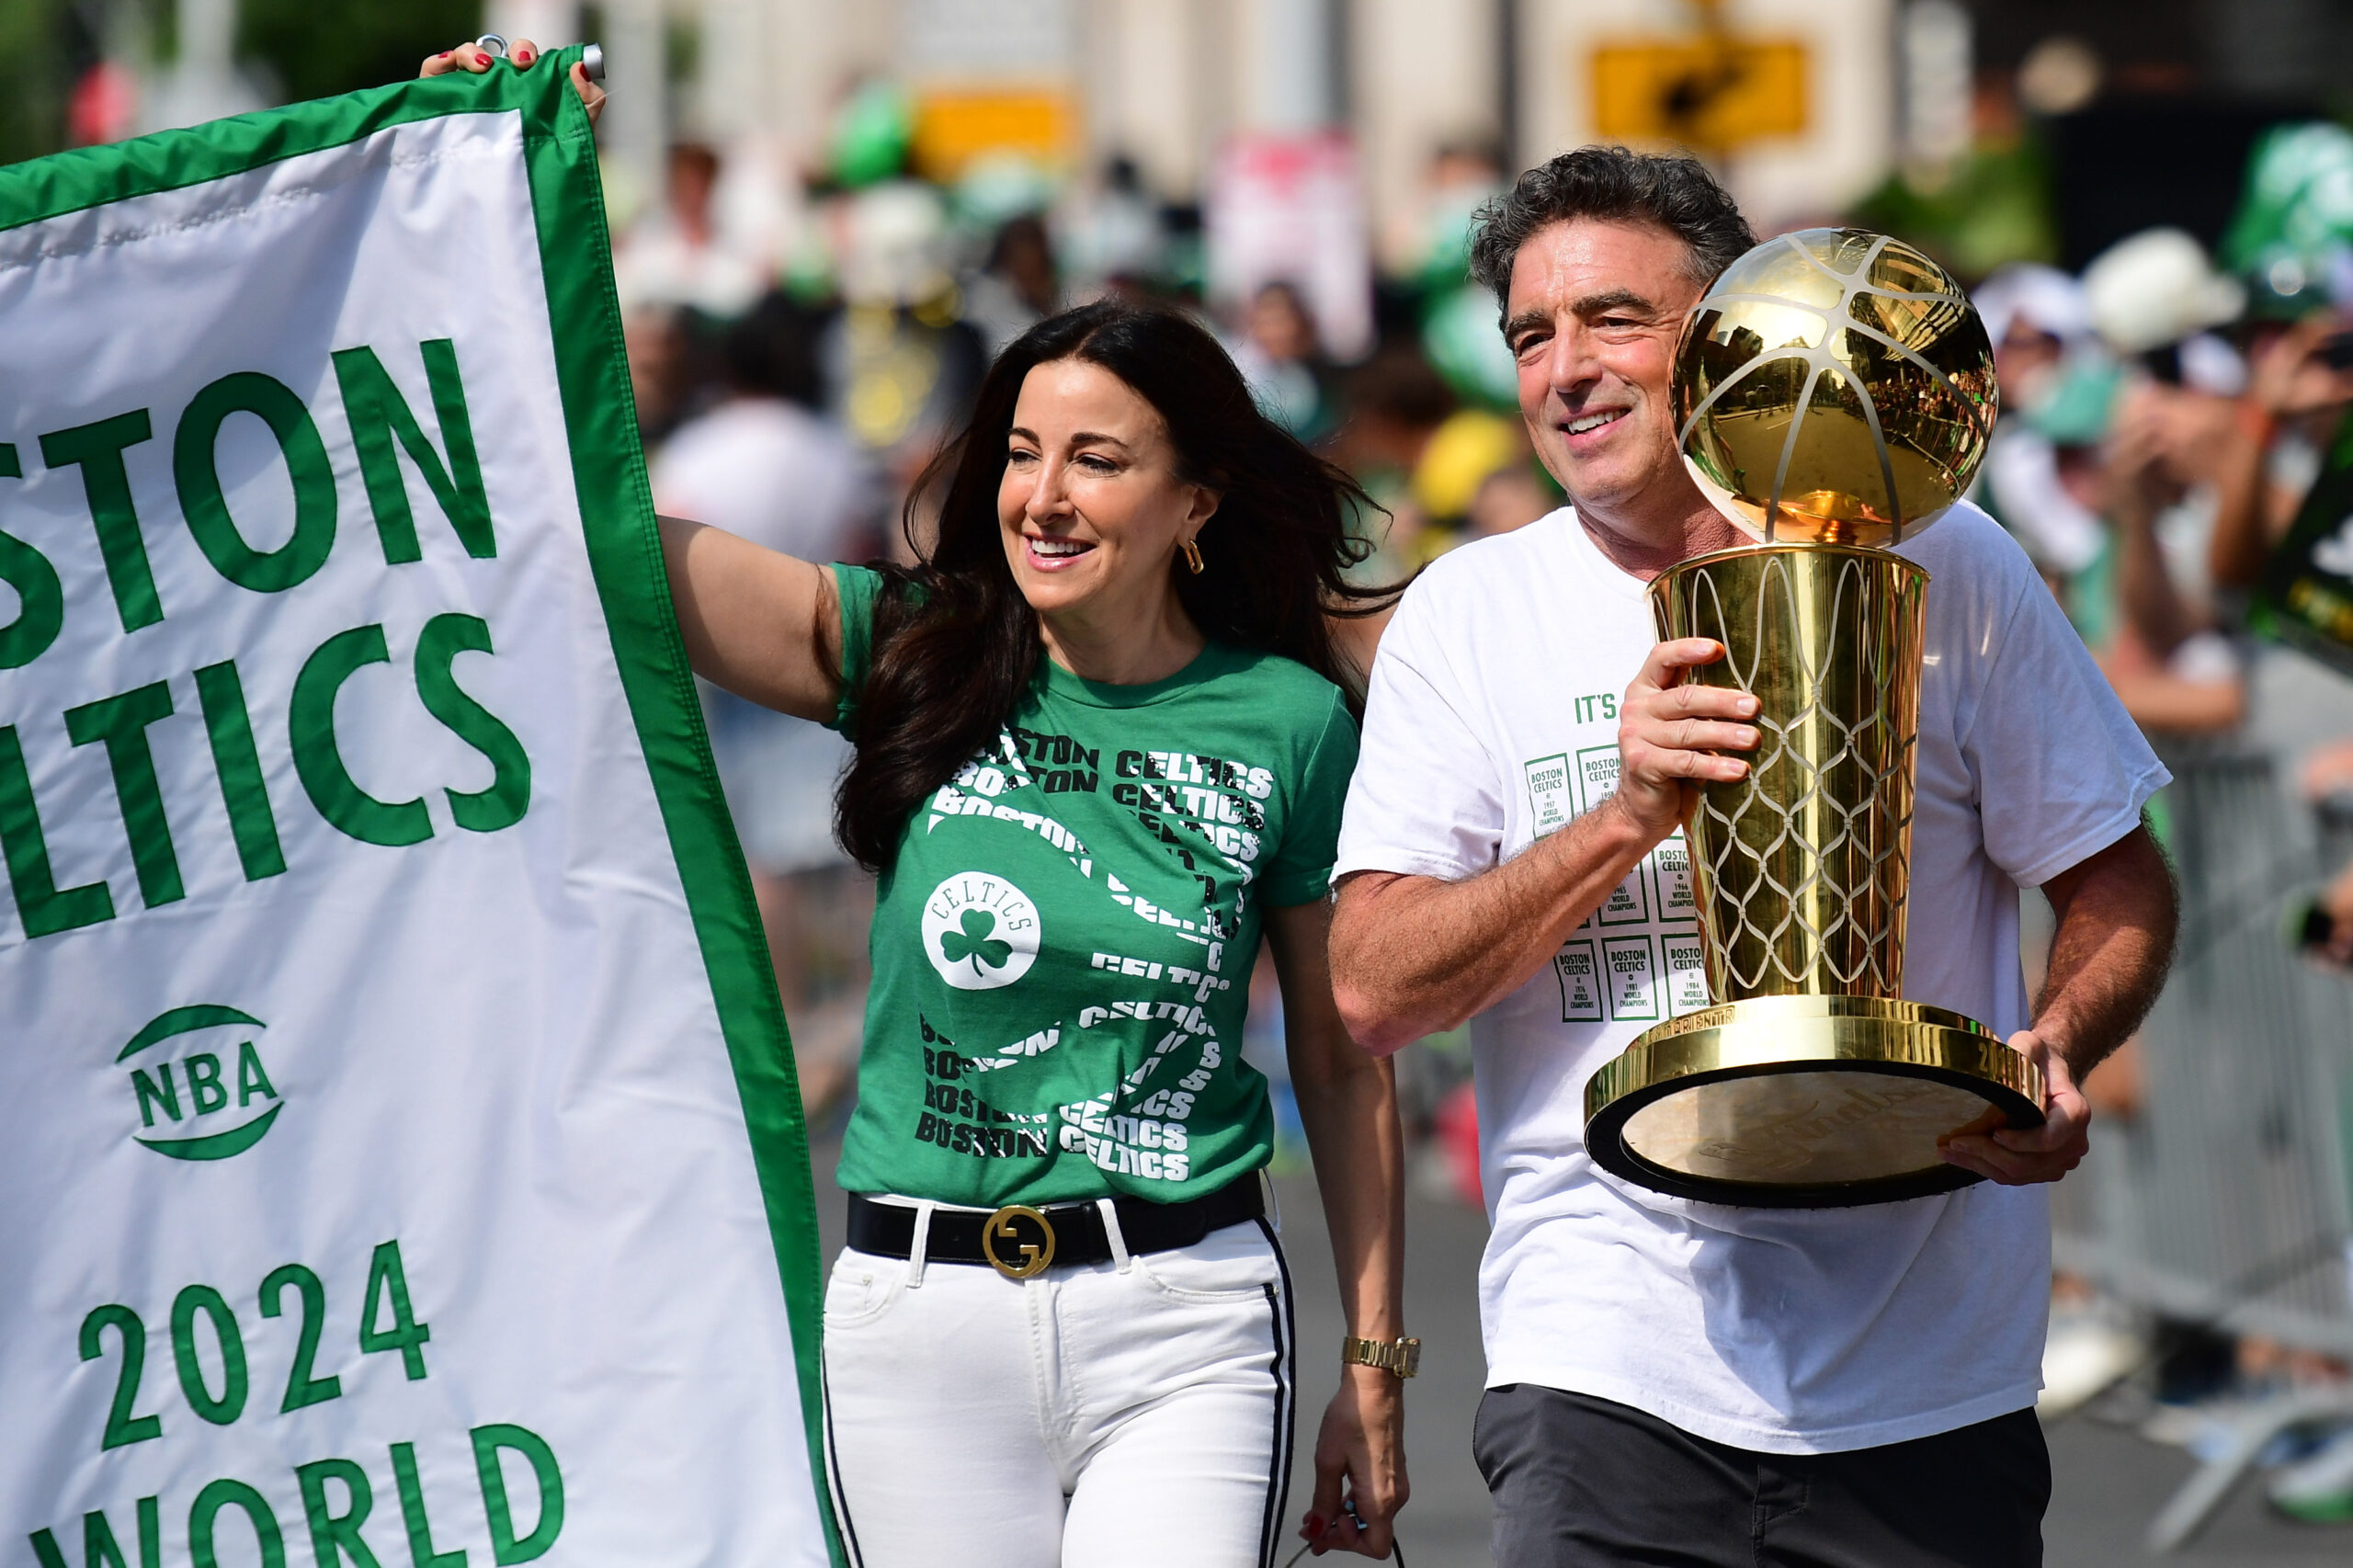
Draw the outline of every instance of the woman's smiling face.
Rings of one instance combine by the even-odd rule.
[[[1181,543],[1193,538],[1218,505],[1215,493],[1185,478],[1164,421],[1150,403],[1108,369],[1086,361],[1065,358],[1034,366],[1023,381],[1008,437],[997,506],[1004,543],[1017,586],[1043,619],[1073,618],[1106,630],[1131,620],[1138,636],[1149,635],[1172,588],[1171,563]]]

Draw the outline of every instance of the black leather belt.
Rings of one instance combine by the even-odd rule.
[[[992,1266],[1009,1279],[1028,1278],[1051,1267],[1093,1264],[1111,1260],[1112,1253],[1101,1210],[1094,1201],[1034,1208],[1014,1204],[986,1214],[967,1210],[933,1210],[926,1249],[926,1263]],[[1264,1193],[1254,1173],[1199,1198],[1166,1205],[1127,1196],[1113,1199],[1121,1235],[1130,1255],[1155,1253],[1194,1244],[1220,1228],[1261,1218],[1265,1212]],[[912,1206],[879,1202],[854,1192],[847,1197],[847,1244],[853,1250],[902,1260],[912,1256],[917,1210]]]

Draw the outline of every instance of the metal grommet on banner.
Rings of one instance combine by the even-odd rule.
[[[601,83],[605,74],[605,63],[601,44],[589,43],[584,46],[579,64],[587,79],[592,82]]]
[[[503,37],[494,33],[486,33],[475,40],[475,46],[495,58],[506,58],[508,53],[507,40]]]

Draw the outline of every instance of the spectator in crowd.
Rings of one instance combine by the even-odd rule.
[[[2216,520],[2209,552],[2209,571],[2217,592],[2244,594],[2255,586],[2269,553],[2284,534],[2321,469],[2324,451],[2335,437],[2353,394],[2353,324],[2335,310],[2324,310],[2264,337],[2256,349],[2249,383],[2238,405],[2228,449],[2222,462]]]
[[[1242,339],[1232,349],[1236,365],[1243,372],[1261,410],[1293,435],[1311,443],[1325,435],[1336,421],[1329,387],[1330,369],[1322,352],[1313,317],[1298,285],[1279,279],[1265,283],[1253,297],[1245,316]]]
[[[938,191],[912,181],[893,180],[856,191],[842,203],[836,265],[844,306],[821,331],[818,348],[826,409],[862,449],[881,466],[892,494],[904,495],[938,446],[961,416],[989,359],[981,332],[961,317],[947,256],[946,213]]]
[[[651,449],[666,437],[689,414],[701,394],[702,373],[688,321],[689,312],[675,305],[642,303],[624,310],[622,328],[641,439]]]
[[[2256,348],[2248,390],[2240,403],[2221,486],[2222,499],[2209,559],[2218,594],[2241,601],[2257,586],[2268,560],[2301,508],[2331,449],[2345,439],[2348,406],[2353,406],[2353,336],[2341,312],[2323,309],[2273,334]],[[2302,792],[2317,808],[2336,811],[2353,791],[2353,738],[2334,734],[2300,757]],[[2353,865],[2338,873],[2318,902],[2317,955],[2340,966],[2353,966]]]
[[[1351,573],[1351,580],[1362,585],[1402,583],[1418,563],[1417,540],[1429,521],[1412,498],[1410,479],[1432,436],[1454,410],[1454,398],[1443,381],[1412,347],[1401,345],[1378,352],[1345,380],[1345,418],[1332,438],[1332,457],[1357,479],[1374,508],[1360,508],[1354,528],[1367,553]],[[1370,616],[1335,619],[1332,630],[1361,687],[1387,618],[1386,609]]]
[[[1146,187],[1141,166],[1131,157],[1117,154],[1107,161],[1097,179],[1074,189],[1059,212],[1056,232],[1063,237],[1063,270],[1081,299],[1161,277],[1168,269],[1170,236],[1161,209]]]
[[[997,229],[983,270],[972,279],[966,291],[964,315],[983,335],[991,359],[1029,327],[1061,309],[1061,290],[1051,240],[1043,219],[1037,213],[1018,213]]]
[[[1456,411],[1457,400],[1444,380],[1409,341],[1387,345],[1347,374],[1341,387],[1347,420],[1335,434],[1332,453],[1369,485],[1370,492],[1386,506],[1402,503],[1406,483],[1432,434]]]
[[[1507,532],[1538,520],[1557,506],[1559,494],[1540,468],[1521,421],[1483,410],[1468,409],[1457,411],[1432,435],[1412,476],[1415,501],[1440,526],[1424,534],[1426,561],[1458,543]]]
[[[2092,335],[2080,283],[2050,266],[2021,264],[1996,271],[1976,292],[1975,301],[1995,350],[2003,408],[1982,473],[1987,507],[2008,528],[2054,585],[2089,567],[2104,550],[2104,533],[2096,505],[2082,498],[2086,451],[2102,436],[2113,378],[2112,367]]]
[[[2206,566],[2234,400],[2246,385],[2244,361],[2214,331],[2237,317],[2245,291],[2214,270],[2194,238],[2177,230],[2156,229],[2120,241],[2086,268],[2083,298],[2092,326],[2127,370],[2114,402],[2099,497],[2110,532],[2105,550],[2067,583],[2067,606],[2131,714],[2144,729],[2182,733],[2222,732],[2238,725],[2246,709],[2239,656],[2215,628]]]
[[[1415,539],[1429,520],[1412,498],[1412,479],[1433,436],[1456,411],[1456,399],[1444,381],[1412,345],[1400,344],[1382,349],[1347,376],[1344,384],[1345,418],[1333,436],[1332,452],[1389,516],[1367,519],[1364,537],[1377,552],[1358,568],[1368,581],[1396,581],[1416,565]]]
[[[803,1099],[813,1116],[847,1088],[855,1063],[865,985],[865,960],[848,915],[871,903],[871,887],[840,853],[832,834],[831,795],[850,748],[836,735],[711,688],[706,694],[714,755],[747,858],[795,1042]],[[808,312],[773,293],[725,330],[722,344],[724,389],[716,405],[678,428],[657,453],[651,475],[657,510],[701,521],[801,560],[863,559],[876,552],[880,499],[865,456],[817,411],[818,382]]]
[[[2135,390],[2120,412],[2107,462],[2105,496],[2114,540],[2102,563],[2113,563],[2105,581],[2085,573],[2075,602],[2086,608],[2097,593],[2108,596],[2108,606],[2081,613],[2106,617],[2105,635],[2094,638],[2095,653],[2129,711],[2144,729],[2185,734],[2233,729],[2245,715],[2245,699],[2238,656],[2218,630],[2205,600],[2201,532],[2211,525],[2212,480],[2232,411],[2228,399],[2201,390],[2156,383]],[[2188,584],[2177,562],[2187,555],[2200,569]]]
[[[1409,216],[1410,229],[1392,245],[1406,271],[1428,292],[1459,288],[1466,283],[1470,235],[1475,212],[1486,202],[1501,193],[1508,183],[1500,151],[1491,143],[1473,137],[1441,141],[1431,153],[1417,210]]]
[[[755,541],[807,558],[835,549],[870,547],[881,506],[860,452],[817,409],[820,396],[811,313],[781,294],[772,293],[725,329],[720,347],[723,386],[716,405],[674,431],[652,466],[657,506],[666,510],[690,509],[695,517]]]
[[[751,306],[767,282],[760,264],[733,244],[716,222],[713,198],[722,169],[718,153],[699,142],[682,142],[671,147],[667,162],[666,206],[632,228],[617,249],[615,260],[616,287],[625,309],[642,306],[687,306],[715,317],[732,317]]]

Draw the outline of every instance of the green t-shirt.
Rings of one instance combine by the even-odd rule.
[[[1048,660],[987,755],[974,758],[909,819],[892,868],[881,877],[870,943],[873,969],[855,1108],[838,1171],[843,1188],[977,1206],[1079,1200],[1125,1194],[1170,1202],[1204,1194],[1267,1162],[1274,1135],[1266,1082],[1239,1054],[1264,910],[1324,898],[1358,738],[1336,687],[1281,656],[1212,643],[1181,673],[1145,686],[1104,686],[1083,680]],[[881,578],[868,569],[835,566],[843,612],[845,697],[834,727],[852,733]]]

